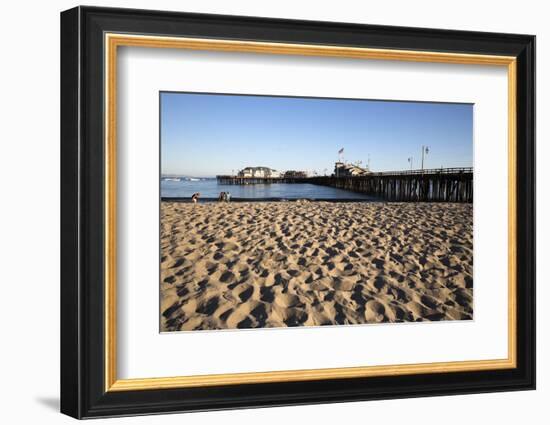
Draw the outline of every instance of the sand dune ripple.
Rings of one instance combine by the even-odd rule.
[[[415,321],[465,320],[473,318],[473,237],[472,208],[471,204],[283,202],[265,203],[196,204],[161,202],[161,331],[171,331],[350,324]]]

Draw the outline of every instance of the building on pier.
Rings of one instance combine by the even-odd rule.
[[[347,164],[343,162],[339,161],[335,163],[334,176],[337,177],[344,177],[361,176],[366,175],[370,173],[369,169],[361,167],[355,164]]]
[[[247,167],[243,169],[238,172],[238,177],[261,178],[281,178],[281,173],[274,169],[267,167],[261,166],[256,167]]]
[[[289,170],[285,172],[283,176],[286,179],[298,179],[307,178],[308,176],[306,171],[299,171],[293,170]]]

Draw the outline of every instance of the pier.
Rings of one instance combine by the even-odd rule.
[[[473,168],[446,168],[389,172],[371,173],[360,176],[319,176],[295,178],[287,178],[283,177],[267,178],[231,176],[217,176],[218,182],[222,184],[261,184],[284,183],[306,183],[327,186],[362,193],[389,201],[412,202],[456,202],[469,203],[473,202]]]

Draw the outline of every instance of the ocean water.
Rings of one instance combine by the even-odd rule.
[[[217,199],[221,192],[229,192],[232,199],[237,200],[248,199],[252,200],[271,199],[292,200],[299,199],[322,200],[375,200],[377,199],[364,194],[318,185],[297,183],[293,184],[278,183],[268,184],[228,185],[218,184],[217,179],[202,179],[198,181],[191,181],[183,179],[176,181],[161,179],[161,198],[190,198],[194,193],[198,192],[201,194],[200,199],[206,200],[211,199]]]

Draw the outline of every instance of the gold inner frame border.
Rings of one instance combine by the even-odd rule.
[[[104,141],[105,153],[105,272],[104,277],[105,301],[105,366],[104,373],[105,391],[128,391],[250,384],[406,375],[426,373],[442,373],[510,369],[517,366],[516,339],[517,324],[516,273],[517,243],[516,224],[516,138],[516,88],[517,84],[516,57],[504,56],[352,47],[211,39],[171,37],[106,33],[104,37],[105,55],[105,117]],[[117,263],[116,243],[116,183],[117,63],[117,52],[119,46],[181,49],[289,55],[294,55],[419,62],[502,66],[507,67],[508,77],[508,357],[504,359],[463,361],[317,369],[164,377],[117,379],[116,267]]]

